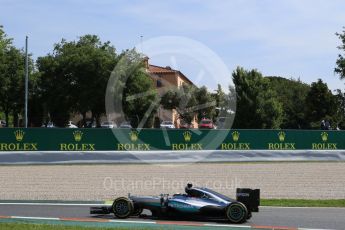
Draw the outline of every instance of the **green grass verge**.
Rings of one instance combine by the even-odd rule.
[[[89,230],[93,229],[102,230],[107,230],[111,229],[120,230],[127,230],[131,229],[140,230],[147,230],[150,228],[138,228],[132,227],[128,228],[124,227],[101,227],[97,228],[93,227],[73,226],[56,225],[40,224],[36,224],[16,223],[0,223],[0,229],[3,230],[24,230],[22,229],[29,230]]]
[[[263,206],[270,206],[291,207],[345,207],[345,199],[341,199],[323,200],[317,200],[297,199],[261,199],[260,203],[262,207]]]

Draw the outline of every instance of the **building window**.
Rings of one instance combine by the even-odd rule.
[[[162,87],[162,83],[160,79],[158,79],[157,82],[157,87]]]

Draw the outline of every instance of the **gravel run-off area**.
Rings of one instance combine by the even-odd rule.
[[[127,196],[128,193],[140,195],[158,195],[162,193],[182,193],[187,182],[191,182],[196,186],[205,186],[234,197],[236,187],[261,188],[261,198],[290,198],[313,199],[345,199],[345,162],[294,162],[282,163],[209,163],[187,164],[133,164],[81,165],[45,165],[11,166],[0,166],[0,200],[107,200],[119,196]]]

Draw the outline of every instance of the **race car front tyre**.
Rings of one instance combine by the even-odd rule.
[[[235,223],[241,223],[245,222],[248,216],[248,212],[246,207],[244,204],[237,202],[233,203],[231,203],[226,209],[226,216],[230,222]]]
[[[125,197],[119,197],[113,202],[112,209],[115,216],[122,219],[127,218],[132,214],[134,208],[133,207],[133,202],[129,199]]]

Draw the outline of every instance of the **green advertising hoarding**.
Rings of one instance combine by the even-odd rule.
[[[302,130],[192,130],[181,130],[176,129],[172,130],[152,129],[133,130],[127,129],[66,129],[30,128],[26,129],[22,128],[0,128],[0,151],[129,151],[168,150],[184,151],[189,150],[197,151],[204,150],[338,150],[345,150],[345,131]]]

